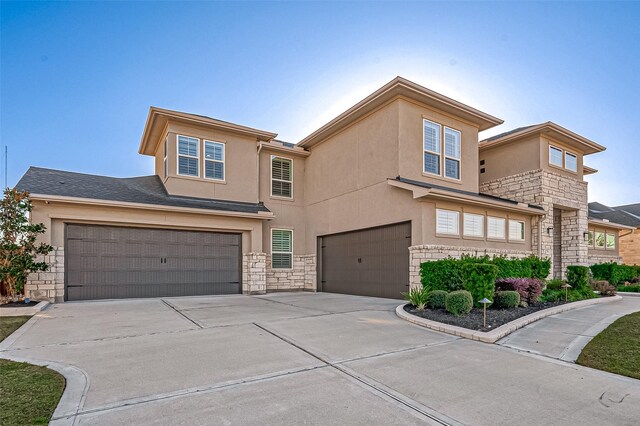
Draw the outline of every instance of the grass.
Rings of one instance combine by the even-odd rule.
[[[46,368],[29,364],[0,359],[0,424],[4,426],[17,425],[35,425],[48,424],[65,388],[65,380],[62,375]]]
[[[14,317],[2,317],[0,320],[0,342],[11,334],[32,317],[28,316],[16,316]]]
[[[578,364],[593,368],[640,379],[640,311],[618,319],[586,345],[577,360]]]

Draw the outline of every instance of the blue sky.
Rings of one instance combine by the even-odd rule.
[[[411,2],[297,3],[132,2],[90,3],[1,2],[0,142],[9,146],[9,185],[14,185],[30,165],[114,176],[133,176],[153,173],[152,159],[136,153],[149,105],[198,113],[278,133],[280,138],[294,143],[398,74],[501,118],[505,124],[480,135],[486,137],[512,128],[551,120],[608,147],[606,152],[587,157],[586,163],[601,171],[589,178],[590,200],[616,205],[640,202],[640,24],[640,2],[588,3]]]

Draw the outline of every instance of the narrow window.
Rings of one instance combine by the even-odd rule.
[[[271,176],[272,180],[271,187],[271,195],[277,197],[292,198],[292,161],[293,160],[275,156],[271,156]]]
[[[567,152],[565,152],[565,168],[570,171],[577,172],[577,156],[574,154]]]
[[[549,150],[549,163],[556,166],[561,167],[563,167],[563,151],[550,145]]]
[[[603,232],[595,232],[595,247],[598,248],[605,248],[605,233]]]
[[[506,222],[504,218],[500,218],[488,216],[487,221],[487,234],[488,238],[499,239],[505,239],[505,226]]]
[[[444,133],[445,143],[445,176],[454,179],[460,179],[461,136],[461,132],[445,127]]]
[[[290,230],[272,229],[271,239],[272,257],[272,269],[292,269],[292,231]]]
[[[166,178],[168,174],[168,137],[166,137],[164,143],[164,154],[163,158],[164,170],[164,177]]]
[[[616,245],[615,240],[615,236],[614,234],[606,233],[606,249],[615,249]]]
[[[185,136],[178,136],[178,174],[182,175],[199,177],[199,169],[198,165],[199,161],[199,139]]]
[[[484,216],[478,214],[464,213],[464,224],[463,233],[465,236],[480,237],[484,237]]]
[[[223,143],[210,141],[204,141],[204,151],[205,153],[204,158],[205,162],[204,164],[205,178],[210,179],[221,180],[225,180],[225,146]]]
[[[436,233],[442,234],[459,235],[459,212],[447,210],[437,209],[436,212]]]
[[[512,240],[521,241],[525,239],[525,223],[522,221],[513,220],[509,220],[509,239]]]
[[[593,247],[594,245],[594,233],[593,231],[589,231],[588,234],[588,245],[589,247]]]
[[[441,132],[441,126],[438,124],[427,120],[423,120],[423,166],[423,172],[438,175],[440,174]]]

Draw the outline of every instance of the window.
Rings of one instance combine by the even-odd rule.
[[[463,233],[465,236],[480,237],[484,237],[484,216],[478,214],[464,213],[464,224]]]
[[[190,137],[182,136],[178,135],[178,174],[181,175],[193,176],[198,177],[199,173],[198,162],[199,164],[199,139]]]
[[[271,156],[271,176],[272,180],[271,187],[271,195],[277,197],[292,198],[292,167],[293,165],[292,160],[275,156]]]
[[[445,145],[445,176],[454,179],[460,179],[461,136],[461,132],[445,127],[444,131]]]
[[[549,163],[556,166],[561,167],[563,167],[563,151],[550,145],[549,150]]]
[[[292,230],[272,229],[271,233],[272,269],[292,269]]]
[[[497,239],[505,239],[505,224],[506,222],[504,218],[490,217],[490,215],[487,219],[487,237]]]
[[[613,234],[606,233],[606,249],[615,249],[616,245],[615,240],[615,235]]]
[[[423,148],[424,152],[423,171],[427,173],[439,175],[440,171],[441,135],[441,127],[439,124],[431,122],[427,120],[423,120],[424,133]]]
[[[167,152],[168,154],[168,137],[166,137],[164,143],[164,154],[163,158],[164,170],[164,177],[166,178],[168,174],[168,163],[167,161],[168,157]]]
[[[565,168],[570,171],[577,172],[577,156],[574,154],[567,152],[565,152]]]
[[[588,245],[589,247],[593,247],[594,245],[594,233],[593,231],[589,231],[588,234]]]
[[[605,248],[605,233],[601,232],[595,232],[595,247],[598,248]]]
[[[210,179],[221,180],[225,180],[225,146],[223,143],[210,141],[204,141],[204,166],[205,178]]]
[[[509,240],[517,240],[521,241],[525,239],[525,223],[522,221],[513,220],[509,220]]]
[[[447,210],[437,209],[436,212],[436,233],[445,234],[455,235],[459,235],[459,212]]]

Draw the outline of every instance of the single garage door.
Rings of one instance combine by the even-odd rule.
[[[117,299],[128,298],[227,294],[241,293],[241,234],[173,230],[67,224],[66,229],[65,260],[65,300]]]
[[[356,295],[380,297],[398,299],[402,297],[400,293],[408,291],[409,285],[409,247],[411,243],[411,224],[409,222],[320,237],[321,255],[321,291]]]

